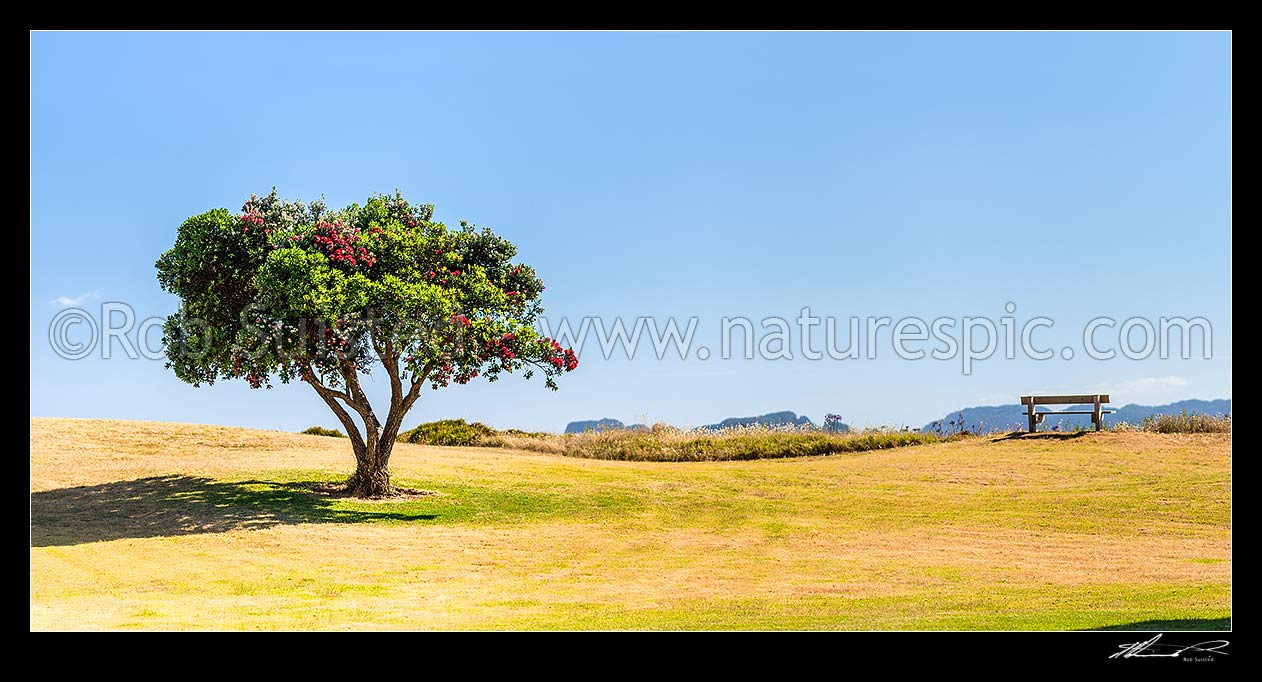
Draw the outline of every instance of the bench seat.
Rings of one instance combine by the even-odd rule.
[[[1028,420],[1028,429],[1030,433],[1035,433],[1037,429],[1037,424],[1042,423],[1046,415],[1090,415],[1096,431],[1100,431],[1102,427],[1103,414],[1114,414],[1114,410],[1104,409],[1102,405],[1111,401],[1108,394],[1072,394],[1064,395],[1021,396],[1020,401],[1025,410]],[[1077,406],[1087,404],[1092,406],[1092,410],[1036,411],[1036,405],[1062,405]]]

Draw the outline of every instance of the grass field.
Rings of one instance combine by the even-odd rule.
[[[984,438],[819,457],[723,462],[637,462],[585,459],[493,449],[397,445],[392,463],[396,483],[437,493],[401,501],[357,502],[313,492],[311,487],[343,479],[353,466],[346,439],[184,424],[60,419],[31,419],[31,628],[36,629],[962,629],[1223,628],[1231,625],[1230,442],[1229,434],[1090,433]]]

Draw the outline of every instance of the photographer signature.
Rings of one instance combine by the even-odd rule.
[[[1189,645],[1179,645],[1158,643],[1163,634],[1158,634],[1146,641],[1123,644],[1119,645],[1119,651],[1109,656],[1110,659],[1123,658],[1178,658],[1186,652],[1197,653],[1214,653],[1228,655],[1223,649],[1230,643],[1226,640],[1211,640]]]

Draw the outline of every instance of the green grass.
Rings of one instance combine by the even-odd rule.
[[[683,600],[664,607],[651,607],[629,613],[621,609],[592,605],[577,612],[543,612],[508,624],[515,629],[636,629],[651,624],[668,624],[666,630],[790,630],[833,629],[830,616],[834,614],[877,613],[880,619],[849,621],[843,629],[935,630],[1230,630],[1230,612],[1221,609],[1219,617],[1167,618],[1168,614],[1181,611],[1179,604],[1186,599],[1226,595],[1222,588],[1190,590],[1180,585],[1133,587],[1098,584],[1084,589],[1067,590],[1054,587],[999,589],[980,595],[960,595],[952,591],[929,591],[893,597],[851,598],[840,596],[820,596],[772,601],[759,599]],[[1129,621],[1152,613],[1154,620]],[[1098,628],[1100,622],[1112,622],[1117,624]]]
[[[241,480],[218,480],[204,477],[172,475],[151,477],[32,494],[32,508],[37,517],[50,509],[74,509],[58,524],[36,525],[32,531],[32,543],[37,546],[71,545],[79,542],[263,528],[284,524],[341,524],[374,523],[390,524],[515,523],[561,518],[580,518],[595,521],[606,515],[630,513],[644,501],[620,491],[584,490],[578,493],[541,491],[524,482],[500,481],[483,485],[408,478],[395,479],[395,484],[433,494],[373,502],[325,493],[345,479],[331,472],[267,471],[261,477]]]

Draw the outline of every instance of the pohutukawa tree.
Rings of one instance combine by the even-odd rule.
[[[192,386],[239,378],[258,388],[298,380],[310,385],[347,430],[357,463],[347,487],[353,496],[380,497],[392,494],[388,463],[401,423],[428,383],[434,390],[480,378],[495,382],[503,373],[542,374],[546,387],[556,390],[555,377],[578,367],[574,352],[534,332],[543,284],[528,265],[512,262],[517,249],[506,239],[462,221],[458,230],[433,220],[433,205],[411,205],[397,192],[332,212],[320,201],[305,204],[279,199],[274,188],[268,197],[252,197],[237,214],[221,208],[189,218],[180,226],[175,245],[156,262],[161,286],[181,299],[180,308],[163,325],[167,366]],[[361,386],[360,375],[383,369],[390,382],[390,402],[381,421]]]

